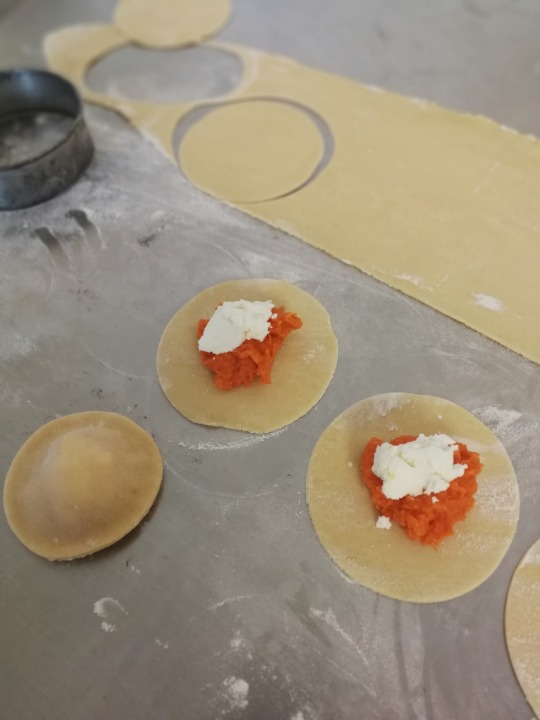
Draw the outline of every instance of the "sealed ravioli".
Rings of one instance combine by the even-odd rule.
[[[393,598],[421,603],[448,600],[474,589],[492,574],[504,556],[515,533],[519,511],[519,493],[514,471],[502,444],[482,422],[462,407],[441,398],[401,393],[369,397],[354,405],[333,421],[323,433],[315,447],[308,469],[307,484],[307,501],[314,528],[323,546],[337,565],[352,578],[366,587]],[[360,458],[372,437],[388,442],[399,436],[416,437],[420,435],[445,434],[478,455],[483,469],[478,473],[474,505],[463,520],[456,524],[453,533],[434,548],[410,538],[397,522],[381,521],[360,472]]]
[[[8,471],[4,488],[4,508],[10,527],[21,542],[38,555],[53,560],[65,560],[87,555],[113,544],[135,528],[150,509],[159,491],[163,473],[163,464],[158,448],[150,435],[130,419],[115,413],[91,411],[68,415],[49,422],[32,434],[17,453]]]
[[[315,297],[288,283],[272,279],[248,279],[228,282],[211,287],[194,297],[175,314],[164,331],[157,353],[157,371],[160,384],[167,398],[180,413],[193,422],[258,433],[273,431],[292,423],[310,410],[323,395],[332,378],[337,360],[337,344],[328,313]],[[206,337],[205,330],[212,330]]]

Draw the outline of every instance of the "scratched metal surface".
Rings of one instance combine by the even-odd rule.
[[[147,720],[209,720],[215,718],[275,720],[479,718],[529,720],[532,714],[514,677],[505,648],[502,618],[506,590],[516,561],[540,534],[539,368],[469,330],[307,246],[203,196],[129,127],[110,113],[89,106],[86,113],[98,150],[86,176],[66,195],[38,208],[0,215],[0,477],[25,438],[46,420],[73,411],[99,409],[123,412],[154,433],[167,463],[163,489],[152,513],[137,531],[113,548],[81,561],[53,565],[24,550],[0,516],[0,715],[11,720]],[[499,434],[514,462],[520,484],[522,507],[517,537],[497,572],[478,590],[448,603],[424,606],[393,602],[344,579],[321,549],[310,525],[304,497],[306,464],[318,435],[338,413],[363,396],[396,390],[442,394],[476,412]],[[525,131],[540,133],[539,7],[533,0],[404,1],[236,0],[234,17],[222,37],[292,56],[325,69],[492,117]],[[155,349],[163,328],[175,310],[200,289],[229,278],[268,275],[294,282],[317,296],[331,313],[340,344],[339,366],[328,392],[313,411],[280,434],[262,438],[190,425],[171,409],[160,392],[154,372]],[[177,96],[214,92],[235,80],[238,69],[221,57],[199,51],[158,55],[132,50],[96,66],[90,80],[98,87]],[[50,29],[63,24],[108,20],[113,3],[64,0],[5,2],[0,0],[0,65],[41,65],[40,39]]]

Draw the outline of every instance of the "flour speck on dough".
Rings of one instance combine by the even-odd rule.
[[[522,416],[520,412],[515,410],[510,410],[498,408],[494,406],[487,406],[474,409],[474,414],[478,417],[496,433],[503,441],[508,442],[514,439],[519,433],[519,429],[514,425]]]
[[[481,293],[474,293],[475,303],[477,305],[493,312],[503,312],[504,306],[501,300],[493,296]]]
[[[421,277],[404,273],[400,273],[402,274],[396,275],[396,279],[402,280],[410,283],[417,287],[423,286],[423,281]]]

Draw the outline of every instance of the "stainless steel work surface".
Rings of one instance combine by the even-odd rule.
[[[94,409],[123,412],[155,435],[166,465],[163,488],[152,512],[136,531],[112,548],[80,561],[52,564],[25,550],[0,516],[0,716],[9,720],[326,720],[530,719],[532,715],[514,676],[503,639],[503,608],[510,577],[522,553],[540,536],[539,367],[353,269],[202,194],[127,124],[111,113],[88,105],[85,113],[98,153],[83,179],[67,194],[34,209],[0,214],[0,477],[27,436],[47,420],[71,412]],[[498,571],[480,588],[452,602],[423,606],[392,601],[351,582],[336,569],[313,533],[305,502],[305,470],[318,435],[338,413],[364,396],[397,390],[441,395],[472,410],[502,438],[515,466],[521,491],[521,512],[517,535]],[[490,116],[520,130],[540,134],[540,8],[535,0],[335,0],[235,0],[233,18],[220,37],[282,54],[352,78]],[[281,432],[259,436],[192,425],[174,411],[163,396],[155,376],[155,350],[166,322],[185,301],[207,286],[233,278],[264,276],[286,279],[314,294],[330,312],[340,344],[339,367],[325,396],[309,414]],[[132,49],[99,63],[89,77],[95,87],[166,99],[208,94],[236,81],[237,66],[230,59],[200,50],[162,53]],[[82,0],[0,1],[0,66],[42,65],[41,38],[55,26],[108,21],[113,2]]]

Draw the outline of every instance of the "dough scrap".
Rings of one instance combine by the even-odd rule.
[[[313,175],[323,156],[324,141],[316,125],[308,115],[295,107],[274,101],[253,101],[229,104],[215,109],[190,128],[180,145],[180,165],[184,173],[192,182],[211,194],[232,202],[257,202],[277,198],[295,190],[305,183]]]
[[[148,512],[158,494],[163,474],[163,465],[160,453],[152,437],[133,421],[116,413],[91,411],[63,416],[42,426],[29,437],[15,456],[7,473],[4,489],[4,508],[9,525],[19,540],[36,554],[51,560],[67,560],[91,554],[116,542],[130,532]]]
[[[512,664],[519,682],[528,701],[537,717],[540,717],[540,539],[524,554],[512,577],[507,597],[505,616],[505,630],[507,646]]]
[[[193,298],[174,315],[165,329],[158,348],[157,359],[157,373],[160,384],[168,400],[180,413],[193,422],[255,433],[269,432],[282,428],[303,416],[319,401],[332,379],[337,361],[337,343],[328,314],[322,305],[311,295],[289,283],[272,279],[244,279],[224,283],[208,288]],[[198,319],[210,317],[220,302],[239,300],[272,300],[275,306],[285,306],[286,310],[296,313],[302,320],[303,326],[289,335],[276,356],[272,371],[272,382],[269,386],[256,381],[251,387],[242,386],[230,391],[223,391],[215,387],[212,375],[202,364],[197,349],[196,331]]]
[[[119,0],[115,14],[114,21],[119,30],[129,39],[140,45],[155,48],[177,48],[193,45],[213,35],[224,26],[230,17],[231,9],[230,0],[161,0],[151,3],[147,0]]]
[[[400,600],[422,603],[445,601],[461,595],[477,587],[494,572],[505,554],[515,533],[519,511],[519,492],[514,470],[502,444],[484,424],[462,407],[441,398],[403,393],[393,393],[366,398],[354,405],[334,420],[321,436],[313,452],[307,475],[307,500],[312,523],[320,541],[338,567],[359,583],[381,594]],[[410,540],[396,523],[384,532],[376,527],[377,513],[370,500],[368,490],[362,483],[359,466],[360,455],[367,441],[374,435],[386,441],[403,434],[445,433],[479,453],[484,467],[478,478],[476,504],[464,521],[457,524],[454,535],[444,540],[437,549]]]

